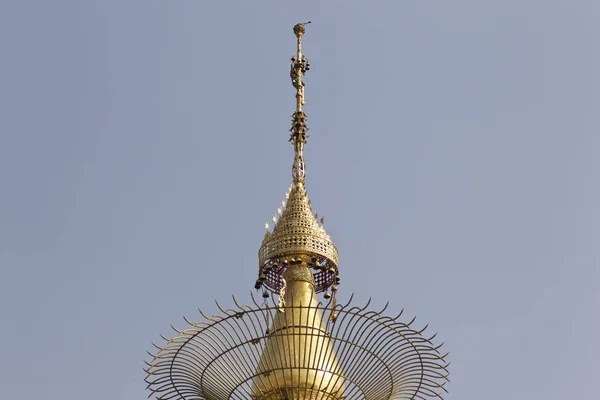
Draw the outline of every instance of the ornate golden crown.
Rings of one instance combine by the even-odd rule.
[[[277,292],[281,289],[283,273],[290,263],[294,264],[297,259],[302,259],[312,268],[317,292],[324,291],[339,281],[338,268],[338,250],[313,212],[305,187],[302,183],[294,185],[286,195],[288,201],[272,231],[266,233],[259,251],[259,278],[257,282],[259,288],[261,283],[271,290]]]

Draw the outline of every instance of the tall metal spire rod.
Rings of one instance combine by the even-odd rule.
[[[305,25],[311,23],[310,22],[296,24],[294,27],[294,32],[297,38],[297,55],[291,58],[291,66],[290,75],[293,86],[296,88],[296,110],[292,117],[292,124],[290,140],[293,143],[295,151],[295,156],[293,168],[293,177],[294,185],[298,186],[304,184],[305,174],[305,166],[303,156],[303,149],[308,137],[307,133],[306,116],[302,109],[303,105],[305,104],[303,76],[310,68],[310,64],[306,58],[302,53],[302,38],[305,32]]]
[[[300,23],[294,26],[294,32],[297,38],[297,54],[295,58],[292,58],[292,69],[293,71],[292,82],[297,91],[297,96],[296,94],[297,102],[296,111],[298,112],[302,111],[302,107],[305,103],[304,96],[304,85],[302,81],[302,77],[305,72],[309,70],[310,66],[307,60],[302,54],[302,38],[305,32],[305,25],[311,23],[310,21],[304,23]]]

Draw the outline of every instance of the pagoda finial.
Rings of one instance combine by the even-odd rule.
[[[304,84],[301,79],[310,66],[302,53],[301,44],[307,22],[293,27],[298,41],[297,54],[292,58],[291,75],[297,98],[290,138],[295,153],[293,182],[270,222],[265,223],[266,232],[258,254],[258,277],[254,288],[262,290],[262,304],[253,296],[251,305],[238,303],[233,297],[235,307],[224,308],[216,302],[221,314],[210,317],[201,311],[202,320],[194,323],[184,318],[189,326],[180,330],[171,325],[178,335],[170,339],[161,335],[165,342],[160,346],[153,343],[158,350],[146,364],[148,389],[157,399],[210,400],[248,399],[253,400],[293,400],[310,399],[329,400],[352,399],[372,400],[393,399],[442,399],[448,375],[446,357],[432,341],[436,336],[423,335],[425,330],[412,327],[413,321],[406,323],[399,320],[402,312],[396,316],[385,315],[383,311],[367,310],[370,301],[363,307],[337,303],[336,295],[340,281],[337,249],[323,226],[323,219],[313,209],[304,183],[305,173],[302,151],[307,138],[306,117],[302,110],[304,103]],[[268,303],[270,292],[279,297]],[[317,296],[320,292],[327,302],[322,304]]]
[[[303,147],[307,140],[308,136],[307,134],[308,128],[306,124],[306,116],[302,109],[303,105],[305,104],[303,76],[310,68],[310,64],[306,58],[302,53],[302,39],[305,32],[305,27],[309,22],[296,24],[294,27],[294,32],[297,38],[297,55],[291,58],[290,76],[293,85],[296,90],[296,110],[292,117],[292,124],[290,140],[294,146],[295,152],[295,158],[293,168],[293,180],[295,185],[303,185],[305,176],[305,168],[303,156]]]
[[[339,279],[338,252],[334,244],[313,211],[305,186],[305,169],[303,149],[308,137],[307,133],[306,116],[302,109],[305,103],[303,75],[310,69],[310,64],[302,52],[302,40],[305,33],[305,27],[309,22],[296,24],[293,29],[297,42],[297,53],[291,59],[290,77],[296,92],[296,109],[292,117],[292,124],[289,141],[294,145],[293,183],[286,195],[286,200],[278,210],[277,218],[273,218],[273,224],[265,224],[266,231],[259,253],[259,269],[258,278],[255,284],[256,290],[262,287],[280,294],[285,282],[283,277],[289,266],[299,262],[308,270],[313,269],[316,293],[325,292],[326,298],[330,296],[328,290],[336,291]]]

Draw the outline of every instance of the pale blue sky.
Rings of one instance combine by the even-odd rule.
[[[227,305],[232,293],[245,300],[253,286],[264,222],[272,216],[291,180],[292,147],[286,142],[295,95],[289,80],[289,58],[294,52],[293,24],[311,19],[304,50],[313,67],[305,78],[310,137],[306,150],[309,195],[341,253],[341,299],[356,291],[359,302],[372,295],[376,307],[386,303],[438,331],[452,360],[448,400],[591,399],[597,396],[600,371],[599,265],[600,259],[600,79],[600,4],[597,0],[315,1],[225,1],[91,0],[11,1],[0,3],[0,327],[0,397],[4,399],[121,400],[145,399],[143,361],[158,333],[171,334],[169,324],[183,325],[182,315],[199,320],[196,307],[215,313],[214,298]]]

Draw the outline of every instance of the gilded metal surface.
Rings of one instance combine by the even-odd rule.
[[[251,398],[259,400],[291,398],[298,399],[312,398],[326,392],[328,398],[337,399],[342,398],[344,378],[332,344],[327,335],[327,326],[319,309],[312,275],[306,264],[296,264],[289,267],[283,275],[287,283],[284,310],[276,315],[256,370],[257,375],[253,380]],[[263,379],[268,374],[270,379]]]
[[[317,303],[299,304],[290,293],[284,313],[279,312],[276,305],[259,304],[255,301],[253,306],[236,304],[234,308],[224,309],[219,306],[222,314],[208,317],[203,314],[204,321],[191,322],[186,319],[188,327],[181,330],[175,329],[178,335],[157,346],[158,351],[147,364],[147,381],[150,392],[159,399],[200,400],[273,400],[328,399],[367,400],[442,398],[448,377],[446,357],[433,342],[435,336],[424,337],[424,329],[413,328],[414,319],[407,323],[399,321],[401,314],[395,317],[385,316],[383,311],[367,311],[368,304],[363,307],[352,306],[350,302],[334,307]],[[327,324],[332,311],[339,316],[334,324]]]
[[[303,184],[299,184],[290,192],[287,205],[272,232],[266,233],[259,251],[259,274],[264,274],[265,278],[262,284],[272,291],[278,292],[281,287],[281,276],[287,267],[290,260],[303,256],[308,257],[313,268],[318,292],[324,291],[335,282],[338,271],[338,251],[323,227],[318,222],[314,215],[305,190]]]
[[[239,305],[234,298],[235,307],[230,309],[219,308],[222,314],[208,317],[201,312],[204,320],[199,322],[186,321],[188,326],[171,339],[162,336],[165,342],[146,364],[148,390],[160,400],[222,400],[231,399],[250,400],[366,400],[442,398],[448,374],[445,357],[433,343],[434,335],[429,338],[423,335],[426,327],[420,330],[413,328],[414,319],[406,324],[399,320],[402,313],[395,317],[384,316],[384,311],[367,311],[368,304],[364,307],[337,304],[334,299],[339,279],[337,250],[313,211],[305,189],[305,168],[302,149],[307,139],[306,116],[302,110],[304,103],[304,84],[301,79],[310,66],[301,51],[304,23],[293,27],[298,40],[297,55],[292,59],[291,76],[297,99],[290,139],[294,146],[293,184],[278,212],[280,218],[273,217],[274,229],[267,231],[259,252],[259,275],[255,288],[264,287],[280,294],[278,301],[260,304],[252,298],[254,305]],[[329,288],[334,292],[331,303],[324,305],[318,302],[316,294]],[[332,296],[326,291],[325,298]]]
[[[290,75],[292,84],[296,90],[296,110],[292,116],[292,123],[290,139],[294,147],[294,159],[292,171],[293,184],[283,209],[279,209],[281,215],[279,219],[273,218],[274,226],[271,232],[267,223],[267,231],[259,252],[259,264],[258,279],[255,286],[257,289],[264,285],[269,291],[280,292],[282,285],[282,276],[287,267],[287,260],[304,256],[308,257],[315,276],[317,292],[325,291],[335,283],[339,274],[337,249],[312,209],[305,187],[306,172],[303,153],[304,146],[308,138],[306,116],[302,108],[305,103],[303,75],[310,69],[310,64],[302,52],[302,38],[305,32],[305,24],[298,24],[293,28],[297,39],[297,53],[291,60]]]
[[[287,269],[284,275],[285,278],[288,282],[301,281],[309,283],[313,292],[315,288],[315,280],[313,275],[307,265],[301,261]]]
[[[302,53],[302,38],[305,31],[304,24],[297,24],[294,28],[294,32],[297,37],[297,55],[291,59],[291,72],[290,72],[292,84],[296,90],[296,109],[293,116],[290,141],[294,144],[295,156],[293,167],[293,178],[294,184],[303,183],[305,176],[305,168],[303,156],[303,147],[306,142],[308,129],[306,125],[306,116],[302,110],[302,107],[305,103],[304,90],[305,86],[302,80],[305,73],[310,69],[310,65],[307,59]]]

